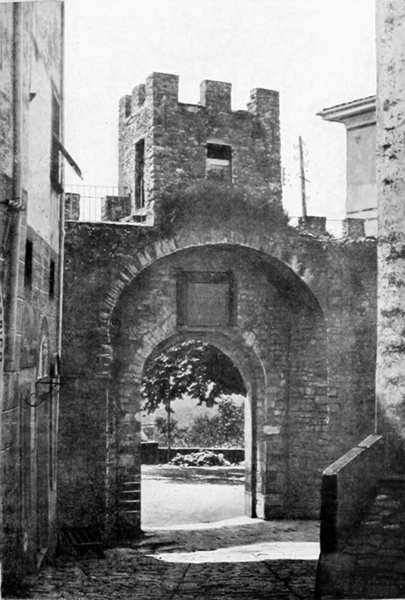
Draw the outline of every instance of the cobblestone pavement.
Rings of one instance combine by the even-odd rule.
[[[182,530],[148,530],[139,542],[129,547],[107,550],[104,559],[84,558],[77,560],[60,560],[54,566],[45,568],[25,592],[24,597],[39,600],[215,600],[223,598],[231,600],[257,600],[261,599],[284,600],[312,600],[315,580],[318,532],[318,524],[310,521],[294,521],[265,522],[245,518],[206,528],[201,527],[194,529],[188,527]],[[292,560],[277,558],[280,547],[282,556],[292,556]],[[236,546],[238,550],[237,557],[233,556]],[[309,555],[303,560],[302,553]]]

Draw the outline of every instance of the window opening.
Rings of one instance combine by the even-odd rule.
[[[54,260],[50,260],[49,275],[49,299],[53,299],[55,295],[55,264]]]
[[[32,290],[32,283],[33,261],[33,242],[29,239],[27,239],[26,242],[25,254],[24,277],[24,287],[28,290]]]
[[[39,352],[38,368],[37,375],[37,379],[42,379],[48,377],[49,373],[49,351],[48,336],[44,335],[41,340]]]
[[[59,152],[58,142],[60,138],[60,105],[54,93],[53,92],[52,97],[51,137],[51,152],[50,175],[51,182],[54,188],[59,192],[61,188],[61,164]]]
[[[143,208],[145,205],[144,178],[145,152],[145,143],[144,139],[137,141],[135,148],[135,202],[136,208]]]
[[[232,182],[232,146],[212,143],[207,143],[206,148],[206,177],[218,179],[229,182]]]

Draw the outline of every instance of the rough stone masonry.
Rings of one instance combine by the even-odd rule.
[[[143,84],[137,85],[131,95],[124,96],[120,101],[119,118],[119,186],[130,191],[134,208],[149,207],[168,185],[180,181],[185,185],[211,176],[230,182],[237,186],[247,186],[251,201],[257,201],[265,195],[266,201],[281,207],[279,97],[277,92],[265,89],[252,89],[248,110],[231,111],[231,83],[205,80],[201,83],[199,104],[186,104],[178,101],[178,75],[154,73]],[[140,170],[144,173],[143,198],[139,185]]]
[[[392,2],[377,2],[378,54],[377,134],[377,176],[379,231],[378,258],[378,284],[379,294],[378,317],[378,340],[376,389],[379,408],[379,427],[391,441],[389,445],[389,460],[392,467],[403,472],[405,452],[404,448],[405,432],[405,343],[404,339],[405,305],[405,206],[404,202],[405,184],[404,156],[405,110],[404,84],[405,80],[404,40],[405,10],[403,2],[397,0]]]
[[[177,101],[177,76],[155,73],[120,102],[120,185],[127,187],[133,211],[155,212],[160,204],[160,220],[149,226],[133,222],[67,223],[66,244],[63,368],[70,376],[63,389],[60,413],[59,480],[59,523],[70,526],[98,524],[104,527],[106,542],[140,533],[140,388],[144,365],[156,352],[182,340],[196,338],[216,346],[230,357],[243,377],[248,394],[245,422],[246,474],[246,512],[263,518],[318,517],[321,470],[373,430],[376,297],[376,244],[373,238],[359,237],[358,223],[349,223],[345,238],[338,241],[325,232],[325,219],[309,216],[298,229],[289,226],[282,212],[281,199],[278,93],[268,90],[254,90],[248,111],[231,111],[230,83],[203,82],[200,105],[185,105]],[[194,187],[190,203],[206,202],[209,209],[196,211],[183,203],[181,218],[162,228],[162,197],[167,197],[168,183]]]

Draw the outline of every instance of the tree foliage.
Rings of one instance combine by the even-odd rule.
[[[227,356],[211,345],[195,340],[188,340],[175,345],[161,353],[146,365],[142,385],[142,395],[144,402],[143,409],[150,413],[163,404],[169,411],[171,401],[186,395],[197,400],[198,404],[205,404],[211,407],[220,395],[235,393],[245,395],[244,384],[239,372]]]
[[[170,440],[172,445],[182,447],[187,445],[187,434],[188,430],[185,426],[184,428],[180,427],[175,419],[171,419],[170,426]],[[160,444],[167,445],[169,440],[168,421],[165,417],[160,416],[156,418],[155,424],[157,437],[154,439]]]
[[[190,427],[185,433],[186,445],[190,446],[209,447],[224,447],[243,446],[244,442],[244,410],[243,405],[238,405],[229,397],[222,397],[218,403],[218,412],[215,416],[201,415],[196,417]]]
[[[239,447],[244,445],[244,407],[235,403],[232,397],[222,396],[217,400],[217,413],[211,416],[206,414],[196,416],[188,426],[184,427],[180,427],[175,419],[171,419],[171,426],[170,437],[173,445],[179,447],[198,447],[202,448],[213,447]],[[161,444],[167,445],[168,441],[168,423],[166,418],[158,416],[155,423],[157,434],[156,440]]]

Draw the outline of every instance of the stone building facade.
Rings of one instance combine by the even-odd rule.
[[[4,311],[1,321],[5,345],[2,351],[1,438],[1,519],[0,530],[4,581],[9,584],[38,566],[47,552],[52,552],[56,544],[56,452],[58,397],[56,384],[57,356],[60,352],[60,261],[63,239],[61,234],[62,202],[62,176],[61,153],[63,97],[63,1],[0,3],[0,191],[1,281]]]
[[[204,81],[200,105],[182,105],[177,98],[177,76],[155,73],[120,102],[120,185],[130,188],[132,213],[115,211],[116,223],[67,223],[62,367],[71,375],[62,391],[59,456],[59,520],[63,526],[102,525],[107,542],[139,533],[141,512],[140,491],[140,388],[144,366],[161,350],[185,339],[200,339],[223,351],[239,370],[247,390],[245,425],[247,514],[264,518],[291,517],[318,518],[321,470],[364,435],[373,431],[376,293],[376,240],[362,237],[358,221],[348,219],[345,239],[337,241],[325,232],[325,219],[307,216],[298,229],[289,226],[281,205],[278,94],[269,90],[253,90],[248,111],[231,112],[230,84]],[[141,214],[156,217],[139,224]]]

